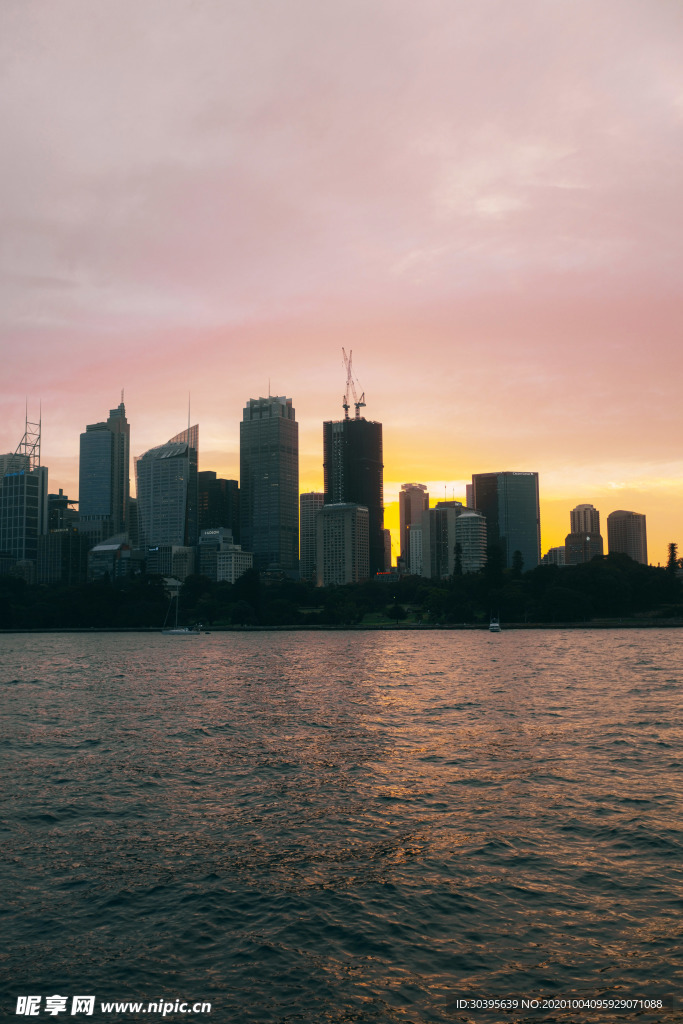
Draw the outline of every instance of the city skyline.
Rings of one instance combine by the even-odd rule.
[[[3,231],[0,339],[4,359],[0,450],[15,450],[28,396],[30,417],[43,407],[43,456],[53,488],[77,494],[79,434],[112,407],[122,386],[132,430],[131,455],[147,451],[184,422],[188,388],[204,435],[199,467],[230,479],[239,477],[238,422],[247,395],[291,394],[300,422],[300,491],[322,490],[321,422],[340,417],[344,380],[340,347],[353,348],[370,418],[383,424],[386,519],[398,549],[398,491],[409,479],[426,483],[433,499],[460,498],[472,474],[513,469],[540,473],[542,551],[564,541],[568,510],[580,501],[601,510],[635,509],[647,516],[649,558],[662,564],[683,523],[682,413],[678,396],[682,193],[683,12],[677,5],[624,3],[476,4],[430,2],[413,8],[382,2],[319,5],[299,0],[299,16],[260,2],[205,9],[186,0],[169,0],[163,21],[152,4],[102,1],[94,17],[76,0],[59,9],[30,1],[2,12],[1,48],[6,74],[0,113],[5,149],[0,197]]]
[[[493,472],[482,474],[473,473],[469,480],[444,482],[443,480],[438,483],[444,486],[443,494],[436,493],[428,494],[430,509],[445,502],[450,504],[454,499],[466,505],[465,497],[466,489],[473,487],[474,476],[527,476],[536,478],[536,486],[540,494],[541,524],[541,533],[540,556],[544,555],[554,547],[564,547],[564,540],[560,540],[556,543],[546,544],[543,538],[543,507],[544,507],[542,482],[538,478],[539,474],[526,470],[499,470],[497,474]],[[400,489],[409,488],[424,488],[429,493],[429,486],[421,483],[402,483],[396,494],[396,501],[385,503],[385,525],[390,529],[392,537],[392,565],[396,564],[397,559],[400,555]],[[575,509],[570,509],[566,503],[558,510],[558,523],[557,532],[566,539],[566,524],[563,532],[560,517],[563,515],[573,521],[579,510],[591,508],[599,523],[599,518],[602,513],[605,523],[610,512],[606,507],[600,510],[585,502],[580,502]],[[70,501],[78,501],[74,496],[78,488],[72,488],[71,494],[61,481],[55,483],[52,476],[48,485],[51,495],[59,489],[68,495]],[[133,471],[136,462],[143,458],[142,454],[131,459],[130,495],[132,499],[137,500],[136,475]],[[266,398],[252,399],[248,400],[247,405],[265,403],[282,403],[284,399],[270,396]],[[209,470],[202,464],[202,449],[198,451],[199,457],[199,474],[203,473],[207,477],[217,475],[214,469]],[[126,424],[126,430],[130,431],[130,424],[126,422],[123,401],[117,409],[112,411],[110,418],[114,413],[121,414]],[[189,428],[170,440],[167,444],[187,439]],[[222,484],[236,483],[239,488],[241,484],[239,471],[233,480],[221,480]],[[331,425],[325,421],[321,426],[323,433],[321,440],[321,448],[324,447],[325,430]],[[303,490],[304,485],[300,480],[299,487],[299,498],[310,493]],[[196,449],[198,428],[196,424],[192,429]],[[645,497],[640,493],[638,502],[642,508],[645,504]],[[50,468],[47,464],[45,458],[41,458],[41,464],[48,472]],[[637,515],[644,521],[647,517],[647,512],[638,512]],[[659,564],[666,564],[666,557],[661,557]],[[648,522],[647,532],[651,537],[651,529]],[[456,493],[456,486],[461,488],[461,494]],[[605,535],[605,554],[608,553]],[[78,481],[79,475],[77,466],[76,481]],[[381,429],[382,424],[374,424]],[[96,424],[99,428],[105,424]],[[666,541],[667,548],[671,541]],[[131,449],[131,454],[134,450],[134,444]],[[658,564],[652,560],[650,564]],[[672,541],[678,544],[677,540]],[[558,500],[557,505],[561,504]]]

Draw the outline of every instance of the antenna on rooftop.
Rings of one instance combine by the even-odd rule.
[[[25,433],[15,451],[14,456],[24,456],[28,461],[28,467],[31,472],[40,466],[40,451],[41,435],[42,413],[42,399],[39,407],[40,410],[38,422],[32,422],[28,421],[27,400],[26,401]]]

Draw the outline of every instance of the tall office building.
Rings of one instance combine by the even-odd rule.
[[[486,517],[488,545],[497,545],[502,552],[504,567],[512,567],[515,552],[520,550],[525,572],[540,564],[540,517],[538,472],[506,472],[474,474],[472,478],[474,507]]]
[[[426,485],[417,483],[406,483],[401,486],[399,495],[400,543],[400,556],[406,566],[410,564],[409,545],[409,527],[414,523],[421,523],[422,512],[429,508],[429,495]]]
[[[408,549],[409,555],[407,565],[407,572],[412,575],[423,575],[423,557],[422,539],[423,535],[422,520],[412,523],[408,527]]]
[[[358,417],[339,421],[327,421],[323,423],[324,471],[325,505],[344,503],[356,504],[368,508],[369,522],[369,561],[370,575],[385,571],[384,515],[383,496],[383,465],[382,424]]]
[[[224,528],[232,532],[234,543],[239,543],[240,535],[239,508],[239,485],[237,480],[218,478],[215,471],[200,471],[198,475],[198,527],[200,532],[207,529]]]
[[[86,425],[86,431],[80,435],[79,492],[79,531],[89,535],[92,544],[96,544],[109,537],[125,533],[128,528],[128,507],[130,492],[130,427],[126,418],[123,400],[116,409],[111,410],[107,421]]]
[[[314,579],[316,575],[316,553],[317,537],[316,518],[324,503],[324,492],[305,492],[300,495],[300,550],[299,567],[301,579],[308,580]]]
[[[240,427],[240,535],[242,548],[254,554],[254,568],[261,570],[277,569],[292,573],[298,572],[299,518],[298,427],[291,398],[269,397],[249,400],[243,411],[243,417]]]
[[[183,431],[163,445],[151,449],[136,460],[137,503],[139,542],[143,550],[151,547],[167,545],[183,547],[196,544],[198,535],[197,510],[198,425]]]
[[[369,518],[368,509],[353,503],[325,504],[316,519],[317,539],[317,582],[319,586],[342,585],[359,582],[370,575],[368,534]]]
[[[24,435],[15,452],[0,456],[0,469],[3,475],[0,479],[0,552],[20,567],[26,566],[26,579],[34,580],[39,538],[48,531],[48,469],[40,464],[41,424],[29,422],[27,417]]]
[[[595,557],[603,556],[603,540],[600,534],[600,518],[599,511],[590,504],[580,504],[570,511],[570,524],[571,530],[565,540],[565,565],[576,565],[591,561]]]
[[[570,511],[570,533],[574,534],[585,533],[589,534],[600,535],[600,515],[598,510],[591,504],[580,504]]]
[[[487,555],[487,530],[485,518],[479,511],[468,508],[457,516],[455,527],[455,539],[459,549],[461,570],[463,574],[477,572],[485,566]]]
[[[625,553],[634,560],[643,564],[647,564],[646,516],[631,511],[620,510],[612,512],[607,518],[608,544],[609,553]]]

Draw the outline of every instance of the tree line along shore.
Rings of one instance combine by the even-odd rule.
[[[542,565],[529,571],[502,568],[494,557],[481,572],[454,576],[446,580],[432,580],[417,576],[389,577],[341,587],[319,588],[308,582],[283,579],[262,579],[256,571],[247,572],[233,584],[213,582],[204,576],[189,576],[181,587],[178,602],[178,620],[181,625],[203,624],[207,628],[345,627],[377,628],[401,625],[419,627],[486,627],[492,614],[508,625],[605,624],[616,622],[646,625],[683,620],[683,582],[677,560],[663,568],[643,565],[622,554],[612,554],[575,566]],[[22,578],[0,575],[0,629],[160,629],[169,615],[169,597],[161,576],[143,575],[112,582],[107,580],[73,585],[29,585]]]

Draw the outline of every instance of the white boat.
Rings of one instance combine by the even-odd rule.
[[[178,611],[179,595],[176,593],[172,598],[167,611],[166,618],[162,631],[162,635],[179,636],[199,636],[201,627],[199,626],[191,627],[178,627]],[[170,609],[175,598],[175,625],[172,627],[166,627],[166,623]]]
[[[501,632],[501,628],[498,617],[492,616],[490,620],[489,629],[490,632]]]

